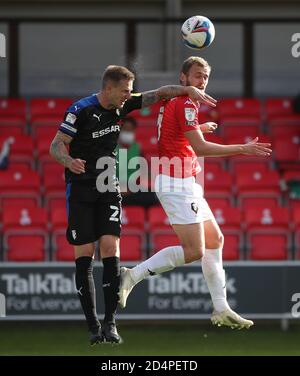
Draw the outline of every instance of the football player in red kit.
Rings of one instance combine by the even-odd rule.
[[[121,268],[120,306],[125,308],[127,298],[134,285],[150,275],[158,274],[171,270],[175,267],[201,259],[203,272],[211,296],[214,309],[211,319],[212,323],[219,326],[224,325],[233,328],[249,328],[253,322],[242,317],[232,310],[228,304],[226,296],[226,284],[222,261],[222,252],[224,237],[203,195],[203,187],[197,183],[195,176],[201,171],[197,158],[208,156],[212,157],[229,156],[240,154],[262,156],[269,156],[271,152],[270,144],[259,143],[257,138],[246,144],[232,145],[223,145],[205,141],[203,133],[215,131],[217,124],[211,122],[200,124],[198,120],[198,106],[185,95],[165,102],[158,119],[159,132],[158,136],[159,156],[162,162],[155,183],[155,189],[158,197],[181,244],[180,246],[171,246],[161,250],[148,259],[131,269]],[[189,57],[183,64],[180,76],[182,86],[191,85],[205,91],[212,67],[201,57]]]

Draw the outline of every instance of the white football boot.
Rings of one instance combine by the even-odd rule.
[[[126,306],[127,299],[129,295],[136,283],[133,280],[131,276],[131,271],[130,269],[125,267],[121,267],[120,271],[121,275],[121,281],[119,293],[119,304],[121,308],[125,308]]]
[[[220,312],[218,312],[214,311],[211,318],[211,321],[213,325],[222,326],[228,326],[232,328],[233,329],[238,328],[236,329],[241,329],[245,328],[248,329],[252,326],[254,325],[253,321],[245,319],[232,310],[231,309],[227,309],[227,310]]]

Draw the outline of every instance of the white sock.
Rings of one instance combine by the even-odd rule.
[[[137,265],[131,269],[131,276],[136,283],[140,282],[140,281],[153,273],[158,274],[171,270],[178,266],[185,264],[184,252],[182,246],[171,246],[173,247],[168,247],[161,250],[148,259]]]
[[[212,300],[215,311],[221,312],[229,308],[230,308],[227,302],[226,293],[226,285],[225,272],[223,268],[222,259],[222,249],[206,249],[201,261],[202,265],[202,269]]]

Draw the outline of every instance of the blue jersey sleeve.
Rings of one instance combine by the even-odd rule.
[[[62,132],[72,137],[74,137],[76,134],[80,125],[81,113],[82,108],[81,108],[80,104],[76,103],[69,107],[65,113],[63,122],[60,124],[59,129]]]

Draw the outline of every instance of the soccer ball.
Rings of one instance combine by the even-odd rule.
[[[215,29],[213,23],[206,17],[197,15],[189,18],[183,24],[181,29],[181,33],[183,38],[184,44],[188,47],[194,49],[201,49],[209,46],[213,42],[215,35]]]

